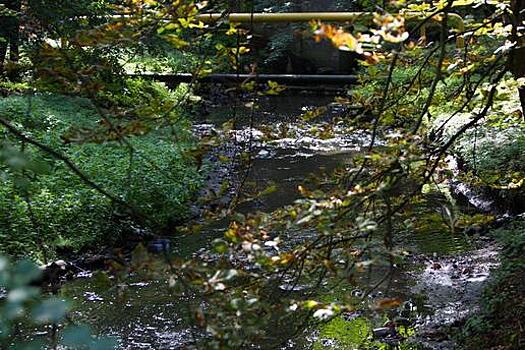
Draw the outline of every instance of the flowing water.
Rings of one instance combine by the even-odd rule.
[[[335,104],[330,106],[325,116],[301,126],[297,121],[301,114],[316,107],[331,104],[332,97],[294,95],[268,98],[262,100],[258,109],[253,114],[250,108],[238,107],[235,111],[230,107],[217,108],[201,120],[195,130],[206,131],[215,128],[235,116],[237,121],[231,137],[241,143],[249,142],[255,156],[248,180],[264,186],[268,183],[276,184],[279,191],[241,206],[242,211],[258,210],[269,211],[290,203],[298,197],[297,188],[312,173],[328,172],[348,164],[353,155],[369,143],[369,135],[350,131],[338,123],[328,137],[318,130],[326,126],[325,119],[345,113],[343,108]],[[408,235],[397,238],[398,247],[417,253],[412,263],[395,268],[390,278],[379,284],[377,290],[363,301],[368,303],[379,297],[397,297],[418,304],[418,311],[414,313],[414,323],[420,331],[419,341],[430,348],[453,348],[453,344],[427,337],[425,331],[439,325],[453,322],[465,314],[479,295],[483,281],[487,278],[489,269],[498,262],[493,249],[478,250],[464,235],[435,232],[423,235]],[[137,282],[109,288],[89,272],[63,286],[63,294],[72,298],[75,306],[74,319],[86,321],[102,333],[115,335],[120,338],[121,349],[180,349],[191,343],[198,334],[186,326],[185,317],[189,315],[188,307],[201,301],[172,296],[166,285],[160,282]],[[174,253],[186,256],[206,247],[213,239],[223,236],[222,223],[187,239],[173,238]],[[290,340],[286,348],[343,348],[336,340],[327,338],[320,331],[308,330],[302,341]],[[376,284],[386,272],[387,267],[378,266],[362,279],[363,289]],[[282,137],[265,142],[264,134],[270,125],[273,130],[281,130]],[[339,293],[360,293],[350,286],[337,286]],[[298,241],[310,232],[294,232],[295,237]],[[379,316],[375,321],[372,316],[372,326],[380,326],[383,321]],[[361,318],[359,315],[345,315],[350,318]]]

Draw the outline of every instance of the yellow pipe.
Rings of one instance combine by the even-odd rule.
[[[304,12],[302,13],[232,13],[224,15],[220,13],[202,14],[197,16],[197,19],[204,22],[215,22],[221,19],[225,19],[231,22],[243,23],[248,22],[258,23],[285,22],[306,22],[314,20],[329,21],[336,21],[340,22],[354,20],[363,16],[368,16],[372,17],[372,13],[354,12]]]
[[[369,20],[373,18],[373,13],[369,12],[305,12],[301,13],[237,13],[223,14],[219,13],[201,14],[196,17],[196,19],[205,23],[212,23],[224,19],[230,22],[243,23],[256,23],[295,22],[308,22],[314,20],[339,22],[354,21],[360,19],[367,19]],[[454,13],[449,13],[448,16],[452,26],[456,27],[459,33],[464,32],[465,28],[462,17]],[[417,12],[406,12],[402,14],[408,18],[425,18],[425,15]],[[458,48],[464,48],[464,41],[463,36],[459,35],[456,42]],[[433,20],[438,21],[441,20],[434,17]]]

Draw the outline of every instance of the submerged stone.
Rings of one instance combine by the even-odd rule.
[[[170,240],[166,239],[155,239],[157,240],[150,241],[148,244],[148,250],[152,253],[162,253],[167,252],[170,250],[171,244]]]
[[[380,339],[388,337],[394,337],[397,335],[396,331],[394,327],[380,327],[378,328],[374,328],[372,332],[375,339]]]

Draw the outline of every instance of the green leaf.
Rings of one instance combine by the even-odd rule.
[[[7,318],[7,320],[13,320],[20,317],[24,315],[24,309],[20,303],[12,303],[10,302],[5,305],[2,311],[3,315],[3,316]]]
[[[228,243],[222,239],[215,239],[212,244],[213,244],[214,249],[217,253],[222,254],[226,253],[228,250]]]
[[[42,272],[35,264],[30,261],[26,260],[22,260],[17,263],[14,267],[12,273],[12,283],[15,287],[28,285],[30,283],[40,278]]]
[[[8,302],[13,303],[23,303],[39,295],[40,291],[38,288],[30,287],[19,287],[9,291],[7,298]]]
[[[53,298],[47,300],[36,306],[33,310],[32,315],[36,322],[44,324],[49,323],[57,323],[63,319],[67,312],[69,307],[67,302],[59,299]]]

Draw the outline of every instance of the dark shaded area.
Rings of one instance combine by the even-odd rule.
[[[9,59],[14,62],[17,62],[19,58],[19,33],[20,19],[16,16],[11,14],[8,16],[0,16],[0,73],[3,69],[4,63],[7,56],[7,51],[9,47]],[[4,5],[8,9],[15,12],[20,12],[21,8],[21,0],[0,0],[0,5]]]
[[[313,85],[323,84],[338,85],[354,84],[357,83],[357,76],[353,75],[330,75],[308,74],[260,74],[256,75],[250,74],[212,74],[196,79],[200,82],[205,83],[241,83],[250,79],[261,81],[273,81],[280,84],[290,84]],[[178,85],[178,83],[189,83],[195,79],[191,73],[179,73],[177,74],[152,74],[130,75],[132,77],[137,77],[153,79],[165,83],[171,87]]]

